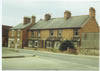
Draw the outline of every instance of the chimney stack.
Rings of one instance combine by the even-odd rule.
[[[51,19],[51,15],[49,14],[45,14],[45,21],[47,21]]]
[[[35,24],[36,18],[35,16],[32,16],[32,24]]]
[[[65,11],[64,14],[64,18],[67,19],[71,17],[71,12],[69,11]]]
[[[95,8],[91,7],[90,6],[89,13],[90,17],[94,17],[95,19]]]
[[[31,18],[27,17],[24,17],[24,25],[30,23],[31,22]]]

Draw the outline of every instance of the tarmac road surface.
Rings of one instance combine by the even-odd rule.
[[[81,55],[72,55],[68,54],[54,53],[50,52],[38,51],[34,50],[18,49],[13,49],[3,48],[2,55],[3,59],[2,57],[2,69],[5,70],[93,70],[98,71],[99,65],[99,56],[95,56]]]

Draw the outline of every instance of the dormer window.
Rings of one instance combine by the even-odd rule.
[[[16,31],[12,30],[12,36],[14,36],[14,32]]]
[[[59,31],[58,29],[58,37],[61,37],[62,33],[62,32],[61,28]]]
[[[79,29],[74,29],[74,36],[78,36],[79,35],[78,30]]]
[[[54,30],[50,30],[50,37],[53,37],[54,34]]]

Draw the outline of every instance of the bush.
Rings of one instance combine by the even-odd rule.
[[[65,51],[69,48],[74,48],[74,44],[69,40],[64,40],[66,41],[62,42],[59,48],[60,51]]]
[[[53,52],[57,52],[57,49],[53,48],[51,48],[52,53]]]

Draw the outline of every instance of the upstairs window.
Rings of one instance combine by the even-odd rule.
[[[18,30],[17,32],[17,36],[20,36],[20,32],[22,31]]]
[[[79,29],[74,29],[74,36],[78,36],[79,35],[78,30]]]
[[[12,30],[12,35],[13,37],[15,33],[14,32],[16,31]]]
[[[50,30],[50,37],[53,37],[54,34],[54,30]]]
[[[31,31],[31,37],[34,37],[34,31]]]
[[[38,37],[40,37],[40,31],[38,31]]]
[[[61,37],[62,34],[62,30],[58,30],[58,37]]]

